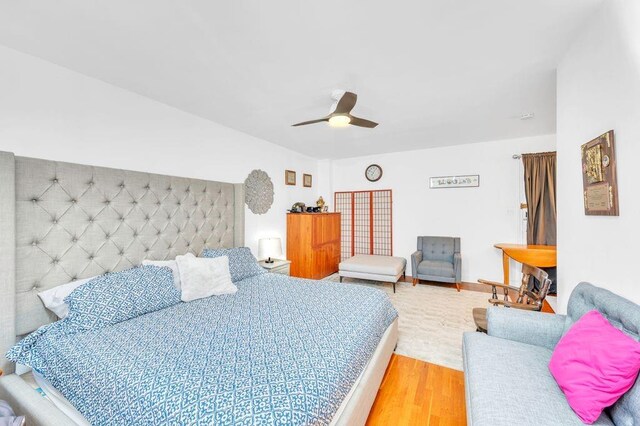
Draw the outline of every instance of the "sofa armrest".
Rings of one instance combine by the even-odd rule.
[[[459,253],[454,253],[454,268],[456,283],[461,283],[461,267],[462,257],[460,253],[458,252]]]
[[[412,275],[412,277],[417,278],[418,273],[417,270],[419,264],[422,260],[423,259],[423,255],[422,251],[418,250],[411,255]]]
[[[560,315],[491,306],[487,310],[487,321],[488,335],[528,344],[544,347],[553,350],[561,337],[563,333],[566,319],[566,315]]]

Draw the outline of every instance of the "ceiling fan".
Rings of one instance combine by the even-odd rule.
[[[320,119],[312,120],[298,123],[292,125],[293,127],[318,123],[321,122],[327,122],[334,127],[344,127],[351,125],[368,128],[374,128],[379,124],[350,114],[357,101],[357,95],[354,93],[346,91],[334,91],[331,97],[338,101],[332,105],[329,115]]]

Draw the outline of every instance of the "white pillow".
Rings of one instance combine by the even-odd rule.
[[[97,277],[94,276],[89,278],[77,280],[69,283],[63,284],[53,288],[38,293],[38,295],[47,309],[48,309],[57,315],[61,319],[65,318],[68,314],[68,305],[64,302],[64,298],[71,294],[75,289],[93,279]]]
[[[179,272],[177,264],[175,260],[161,261],[143,260],[142,265],[149,265],[161,267],[168,267],[173,271],[174,284],[175,288],[179,290],[181,289],[181,281]]]
[[[198,258],[189,253],[183,256],[177,256],[176,259],[181,281],[181,300],[187,302],[216,295],[231,294],[236,293],[237,287],[232,283],[229,267],[229,259],[226,255],[216,258]]]

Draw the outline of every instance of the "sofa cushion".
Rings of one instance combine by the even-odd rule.
[[[459,246],[456,248],[456,238],[448,237],[419,237],[417,249],[422,251],[423,255],[423,259],[442,261],[453,263],[453,256],[457,248],[459,252]]]
[[[595,309],[599,311],[611,324],[636,340],[640,340],[640,306],[605,289],[584,282],[577,285],[571,294],[568,306],[568,316],[565,328],[566,333],[572,324],[588,312]],[[611,407],[607,409],[615,423],[620,425],[635,424],[640,424],[640,380],[637,380],[634,386],[626,393]]]
[[[550,349],[489,336],[482,333],[468,332],[463,335],[463,352],[469,424],[474,426],[529,425],[579,425],[583,424],[568,404],[565,397],[548,370],[548,364],[552,354]],[[614,425],[607,414],[603,413],[594,425]]]
[[[455,273],[454,268],[452,263],[444,261],[434,260],[424,260],[418,264],[418,274],[421,275],[437,276],[442,277],[448,277],[455,278]]]
[[[580,418],[588,424],[597,419],[605,408],[612,405],[625,393],[630,389],[635,382],[640,370],[640,343],[615,328],[598,312],[598,311],[592,310],[574,323],[570,330],[563,336],[555,348],[549,366],[549,370],[566,396],[568,402]]]

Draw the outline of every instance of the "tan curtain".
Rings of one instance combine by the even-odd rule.
[[[527,203],[528,215],[527,244],[556,245],[556,152],[523,154],[525,192]]]

